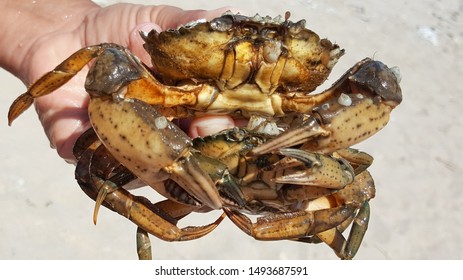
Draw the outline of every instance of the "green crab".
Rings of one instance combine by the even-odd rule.
[[[167,241],[183,241],[202,237],[214,229],[227,216],[244,231],[257,239],[267,240],[284,239],[310,242],[325,241],[342,258],[353,258],[367,227],[353,221],[368,220],[368,202],[374,195],[374,183],[366,169],[371,163],[372,157],[349,147],[370,137],[386,125],[391,111],[400,103],[402,98],[397,71],[380,62],[367,58],[357,63],[327,90],[317,94],[310,93],[327,78],[332,68],[345,51],[305,27],[305,21],[291,22],[287,13],[284,18],[250,17],[228,13],[211,21],[197,21],[177,29],[158,33],[154,30],[145,37],[145,48],[151,56],[154,68],[150,69],[124,47],[109,43],[91,46],[79,50],[37,81],[11,105],[9,116],[9,124],[31,105],[34,99],[52,92],[68,81],[88,63],[93,61],[84,87],[90,96],[88,110],[92,128],[78,139],[74,147],[74,153],[77,159],[76,178],[82,189],[96,202],[94,222],[101,204],[133,221],[139,228],[139,258],[152,258],[147,232]],[[192,117],[205,114],[228,114],[251,119],[246,128],[229,130],[213,136],[193,140],[171,122],[172,118]],[[178,228],[176,221],[193,212],[205,212],[219,209],[224,210],[217,220],[207,226]],[[150,185],[167,199],[153,204],[147,198],[131,195],[125,185]],[[341,234],[352,222],[351,237],[346,241]],[[254,225],[245,214],[264,215]],[[357,194],[366,189],[370,195]]]

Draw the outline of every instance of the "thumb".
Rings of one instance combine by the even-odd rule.
[[[203,116],[195,118],[191,121],[188,129],[188,133],[190,137],[194,138],[200,136],[205,136],[213,134],[222,131],[222,130],[232,128],[236,126],[235,122],[230,116],[224,115],[211,115],[207,116]]]

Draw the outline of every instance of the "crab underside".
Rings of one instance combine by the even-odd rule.
[[[329,245],[341,259],[354,258],[367,229],[369,217],[369,200],[375,196],[375,186],[368,169],[374,158],[351,147],[370,137],[386,125],[391,111],[401,102],[398,69],[367,58],[357,63],[329,88],[321,93],[312,93],[328,76],[344,50],[305,27],[305,21],[291,22],[288,13],[283,17],[249,17],[227,13],[210,21],[197,21],[177,29],[159,33],[154,30],[144,37],[145,48],[151,56],[153,68],[149,68],[122,46],[106,43],[81,49],[36,82],[12,104],[9,114],[10,123],[33,103],[34,99],[52,92],[64,84],[93,59],[84,88],[91,95],[88,110],[92,127],[77,140],[73,150],[77,160],[76,179],[86,194],[96,201],[94,216],[95,224],[100,204],[128,218],[138,226],[137,237],[139,258],[152,258],[148,233],[164,240],[179,241],[200,238],[215,229],[226,216],[243,231],[258,240],[290,240],[311,243],[323,242]],[[175,118],[193,117],[206,114],[226,114],[250,119],[246,127],[229,129],[207,137],[191,139],[171,121]],[[213,210],[223,210],[217,220],[206,226],[179,228],[176,222],[193,212],[207,212]],[[147,198],[132,195],[126,186],[150,186],[166,198],[153,204]],[[253,215],[258,215],[256,223],[249,219]],[[348,228],[349,232],[347,239],[342,235]]]

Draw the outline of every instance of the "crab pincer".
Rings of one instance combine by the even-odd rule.
[[[90,69],[86,83],[86,89],[90,96],[88,111],[91,123],[99,142],[98,148],[109,151],[110,156],[115,158],[119,166],[123,166],[126,177],[120,176],[119,183],[100,178],[94,168],[88,175],[86,183],[92,184],[95,192],[92,196],[96,201],[94,218],[95,222],[100,204],[110,205],[110,209],[137,220],[137,224],[148,222],[152,224],[166,219],[161,217],[148,219],[135,217],[143,217],[151,210],[150,216],[158,216],[155,211],[144,206],[143,215],[132,207],[124,210],[123,204],[137,205],[130,194],[121,187],[136,176],[146,184],[156,187],[160,183],[170,178],[178,183],[194,198],[212,209],[219,209],[222,205],[218,190],[208,173],[202,170],[200,163],[193,154],[191,140],[187,135],[158,112],[154,107],[136,99],[125,98],[125,93],[144,89],[138,85],[132,85],[134,81],[144,80],[146,69],[136,58],[126,52],[124,48],[111,44],[103,44],[81,49],[36,82],[12,104],[9,114],[10,123],[32,104],[33,99],[50,93],[64,84],[94,58],[98,58]],[[77,149],[88,149],[84,146],[92,142],[84,144],[76,144],[74,150],[79,161],[76,173],[79,180],[83,170],[88,170],[88,162],[81,157],[84,152]],[[182,234],[176,234],[172,237],[162,236],[160,238],[175,240],[185,238]],[[108,70],[107,63],[116,63],[119,67]],[[144,225],[145,230],[155,227]],[[91,150],[86,154],[96,152]]]
[[[402,101],[402,93],[399,85],[400,79],[397,69],[388,67],[380,61],[376,61],[366,58],[355,65],[328,89],[318,94],[310,95],[300,93],[283,95],[283,107],[289,111],[293,110],[305,114],[299,124],[289,128],[273,139],[253,149],[252,154],[264,154],[282,148],[291,147],[295,145],[303,144],[302,149],[328,154],[338,150],[347,148],[368,138],[382,129],[388,122],[391,111]]]
[[[79,159],[76,169],[76,179],[82,189],[88,196],[97,201],[103,192],[104,194],[100,202],[97,202],[96,209],[99,203],[127,218],[134,222],[142,230],[148,232],[166,241],[176,241],[189,240],[202,237],[217,227],[224,217],[220,216],[216,221],[208,225],[197,227],[178,228],[176,225],[179,218],[190,213],[198,207],[194,205],[183,205],[175,204],[176,208],[173,211],[171,204],[176,202],[164,203],[152,203],[147,199],[141,196],[135,196],[122,187],[127,184],[136,181],[137,177],[112,156],[97,137],[93,130],[88,130],[78,141],[74,150],[77,158]],[[94,221],[96,221],[97,209],[94,216]]]

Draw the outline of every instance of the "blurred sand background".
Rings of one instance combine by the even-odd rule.
[[[375,161],[370,170],[375,179],[377,188],[376,198],[371,201],[372,213],[370,227],[357,256],[358,259],[463,259],[463,201],[462,190],[463,174],[462,153],[463,117],[461,113],[463,88],[463,0],[396,1],[318,0],[282,1],[207,1],[153,1],[149,3],[175,5],[187,9],[208,9],[233,5],[247,14],[276,15],[290,11],[292,20],[306,19],[309,28],[337,43],[346,50],[346,54],[336,66],[326,84],[329,85],[357,61],[371,56],[391,66],[397,65],[401,68],[404,102],[393,112],[389,125],[375,136],[357,146],[375,157]],[[2,214],[0,220],[0,259],[135,259],[135,225],[107,209],[100,211],[98,226],[92,224],[93,203],[80,189],[74,179],[74,166],[68,165],[51,149],[33,110],[29,110],[11,128],[7,126],[6,116],[10,103],[26,89],[19,80],[2,70],[0,76],[2,91],[0,98],[0,203]],[[336,259],[334,253],[325,245],[309,245],[293,242],[260,242],[248,237],[226,219],[213,233],[199,240],[180,243],[168,243],[152,237],[155,257],[159,259]],[[209,223],[220,214],[216,211],[209,215],[196,215],[184,221],[181,225]],[[119,1],[103,1],[107,4]],[[138,3],[150,1],[128,1]]]

